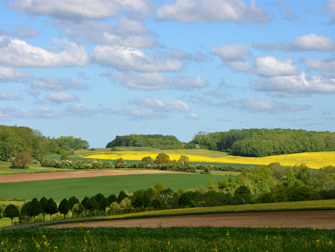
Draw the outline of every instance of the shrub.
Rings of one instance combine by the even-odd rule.
[[[11,163],[11,165],[15,167],[16,166],[22,167],[24,169],[26,165],[31,163],[33,159],[32,158],[30,154],[26,151],[24,151],[17,154],[17,155]]]

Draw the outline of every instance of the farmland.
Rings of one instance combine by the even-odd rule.
[[[60,202],[64,197],[67,198],[74,196],[80,199],[84,198],[86,196],[93,196],[98,193],[101,193],[107,196],[111,194],[118,194],[121,190],[126,189],[131,192],[141,189],[145,189],[156,184],[158,182],[162,182],[167,188],[169,187],[174,190],[194,188],[205,187],[209,179],[213,179],[216,184],[219,179],[228,179],[228,177],[211,175],[187,174],[150,174],[146,175],[135,175],[109,176],[85,178],[61,179],[54,180],[34,181],[4,183],[0,183],[0,187],[1,197],[7,199],[16,197],[17,198],[23,198],[30,200],[35,197],[40,198],[44,196],[48,198],[51,197],[56,201]]]
[[[182,150],[164,150],[164,151],[148,148],[123,148],[123,151],[111,151],[108,149],[100,149],[96,151],[92,151],[82,150],[75,153],[80,157],[91,159],[102,159],[115,160],[122,157],[125,160],[132,160],[139,161],[144,157],[149,156],[154,159],[159,153],[163,152],[169,155],[171,160],[178,160],[181,155],[187,155],[190,159],[190,163],[216,163],[224,165],[229,164],[242,164],[246,166],[261,165],[267,165],[271,163],[278,162],[283,165],[292,166],[299,164],[304,164],[311,168],[317,169],[329,165],[335,164],[335,152],[313,152],[264,157],[245,157],[228,155],[227,153],[223,152],[200,149]]]

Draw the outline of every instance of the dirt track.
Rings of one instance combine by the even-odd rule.
[[[169,217],[147,218],[109,221],[103,221],[85,222],[81,223],[83,227],[151,227],[155,227],[194,226],[212,226],[216,227],[220,226],[239,227],[275,227],[279,228],[286,227],[294,227],[301,228],[308,227],[322,229],[335,229],[335,211],[329,210],[324,211],[302,211],[280,212],[245,213],[220,214],[187,216]],[[47,228],[56,228],[79,227],[80,223],[67,223],[66,224],[62,224],[50,226]]]
[[[75,178],[90,177],[109,176],[122,175],[145,174],[160,174],[164,173],[166,174],[179,173],[177,172],[168,171],[152,170],[103,170],[99,171],[86,171],[64,172],[44,173],[26,174],[4,175],[0,175],[0,183],[14,182],[27,181],[50,180],[56,179]]]

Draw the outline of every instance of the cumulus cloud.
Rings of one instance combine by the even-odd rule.
[[[322,60],[306,58],[303,60],[304,64],[311,68],[319,70],[326,71],[335,76],[335,56],[328,58]]]
[[[252,55],[247,45],[241,44],[230,44],[232,45],[222,46],[211,46],[210,49],[214,55],[218,56],[224,61],[234,61],[239,60],[244,57]]]
[[[164,3],[157,11],[157,16],[162,19],[166,19],[175,20],[183,22],[197,22],[220,21],[233,21],[237,23],[265,23],[269,21],[267,12],[259,7],[257,7],[254,0],[248,5],[242,0],[176,0],[176,3]]]
[[[158,99],[149,97],[147,98],[138,98],[131,102],[130,103],[141,107],[145,107],[150,108],[154,110],[161,111],[173,111],[186,112],[190,112],[191,108],[184,102],[180,100],[173,101],[169,102],[161,99]]]
[[[36,98],[40,95],[41,95],[41,92],[38,90],[31,88],[28,89],[28,94]]]
[[[21,118],[45,118],[43,119],[60,118],[60,114],[56,111],[43,107],[39,109],[35,110],[18,109],[9,107],[5,107],[0,105],[0,115],[2,115],[8,118],[12,117]]]
[[[22,82],[28,78],[30,78],[34,76],[34,74],[30,72],[31,73],[22,73],[19,69],[15,68],[7,67],[0,66],[0,82],[8,82],[12,81],[17,82]]]
[[[126,47],[143,48],[153,48],[159,45],[159,42],[155,39],[151,38],[152,33],[139,21],[135,20],[130,20],[125,18],[121,18],[118,24],[114,25],[103,23],[99,24],[94,21],[85,20],[80,22],[74,21],[70,21],[58,20],[54,21],[54,25],[60,26],[60,30],[63,34],[67,35],[74,40],[78,42],[86,42],[95,44],[106,45],[117,45]]]
[[[261,78],[255,81],[252,88],[255,90],[265,92],[269,95],[273,96],[282,97],[296,97],[298,96],[303,97],[307,96],[311,94],[331,94],[335,93],[335,79],[329,78],[324,77],[319,75],[318,76],[314,76],[307,81],[304,71],[300,75],[290,76],[281,76],[269,78]]]
[[[32,26],[28,25],[23,25],[16,27],[16,29],[9,33],[13,36],[17,36],[23,38],[30,38],[35,37],[39,34]]]
[[[36,88],[46,90],[51,90],[56,91],[73,89],[76,90],[84,90],[88,89],[88,86],[82,83],[80,80],[71,78],[67,79],[62,78],[50,77],[45,77],[41,78],[33,78],[32,81],[32,87],[36,89]]]
[[[22,98],[22,95],[15,95],[14,92],[0,92],[0,100],[18,100]]]
[[[67,94],[63,92],[58,92],[60,93],[51,93],[45,96],[45,99],[41,101],[41,103],[56,104],[62,103],[66,103],[70,102],[79,101],[78,97],[75,97],[70,94]]]
[[[170,72],[179,71],[183,70],[183,66],[181,62],[177,60],[172,60],[168,59],[164,60],[159,58],[154,58],[144,53],[140,50],[133,48],[113,46],[96,46],[93,50],[91,57],[93,62],[113,67],[118,70],[125,71],[154,72]]]
[[[142,0],[97,0],[93,1],[89,0],[50,0],[46,1],[34,0],[17,0],[15,1],[8,1],[7,6],[16,10],[24,12],[33,15],[47,15],[59,18],[72,19],[102,19],[118,15],[120,11],[137,12],[143,17],[149,15],[151,12],[151,8],[149,2]]]
[[[202,88],[208,86],[208,82],[207,84],[200,76],[196,75],[192,78],[188,76],[175,76],[173,79],[173,86],[177,89],[185,89]]]
[[[87,116],[91,115],[95,113],[95,111],[88,107],[81,104],[75,105],[77,106],[71,105],[67,106],[63,114],[67,116],[75,115],[82,116]]]
[[[125,115],[129,116],[134,119],[134,118],[139,119],[140,119],[161,118],[166,116],[163,115],[159,112],[152,110],[154,109],[148,108],[129,108],[113,109],[101,107],[99,111],[101,113],[107,115]]]
[[[234,118],[230,117],[217,117],[219,118],[215,118],[219,121],[227,122],[234,121]]]
[[[189,113],[185,116],[188,118],[193,119],[199,119],[200,118],[198,114],[194,113]]]
[[[256,67],[255,72],[260,75],[268,76],[287,75],[293,75],[297,73],[299,69],[293,62],[292,59],[287,59],[286,61],[282,61],[279,59],[275,57],[271,56],[267,56],[263,57],[259,57],[255,59],[256,63]]]
[[[229,61],[224,63],[224,65],[230,68],[235,71],[238,71],[246,73],[252,73],[257,74],[263,76],[276,76],[280,75],[281,76],[294,75],[298,73],[299,69],[294,63],[291,58],[284,61],[281,60],[276,57],[270,56],[265,56],[263,57],[259,57],[255,58],[255,64],[251,65],[248,60],[236,61]]]
[[[241,110],[247,111],[251,113],[264,112],[268,112],[272,113],[277,112],[295,112],[303,110],[307,110],[312,106],[297,104],[287,103],[268,101],[270,100],[266,100],[252,99],[248,98],[246,99],[242,99],[235,101],[230,101],[218,104],[217,106],[220,107],[224,106],[227,107],[237,108]]]
[[[285,44],[282,42],[280,42],[276,44],[262,44],[254,43],[251,45],[255,48],[260,49],[264,51],[268,51],[277,49],[278,50],[290,52],[291,51],[323,51],[330,52],[335,50],[335,44],[333,40],[331,38],[320,35],[312,34],[294,38],[289,44]]]
[[[56,45],[56,47],[50,48],[52,50],[47,50],[27,44],[27,42],[21,40],[9,38],[4,36],[0,38],[0,65],[15,67],[53,67],[76,66],[85,66],[88,60],[88,56],[86,52],[84,47],[65,39],[62,40],[58,39],[54,39],[53,41]],[[60,47],[64,45],[65,49],[61,50]]]

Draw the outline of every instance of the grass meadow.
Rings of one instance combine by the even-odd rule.
[[[297,164],[305,164],[311,168],[317,169],[329,165],[335,165],[335,152],[316,152],[292,154],[263,157],[243,157],[230,155],[224,152],[214,151],[202,149],[164,150],[159,150],[151,148],[144,148],[136,147],[138,148],[124,147],[122,151],[112,151],[109,149],[97,149],[94,151],[83,150],[76,152],[77,156],[82,158],[97,159],[115,160],[122,157],[125,160],[132,160],[139,161],[144,157],[149,156],[154,159],[159,153],[165,153],[169,155],[171,160],[178,160],[181,155],[187,155],[190,159],[190,163],[205,163],[227,165],[235,165],[254,166],[267,165],[274,162],[278,162],[282,165],[289,166],[293,166]]]
[[[108,197],[111,194],[118,194],[121,190],[126,189],[131,192],[141,189],[146,189],[153,186],[158,182],[162,182],[166,188],[170,188],[175,191],[181,188],[185,189],[202,187],[206,187],[208,180],[213,179],[217,185],[218,180],[228,179],[228,177],[218,175],[196,174],[182,174],[162,174],[128,175],[111,176],[84,178],[60,179],[52,180],[17,182],[5,183],[0,183],[0,193],[1,197],[7,199],[16,197],[20,199],[24,198],[28,200],[32,200],[35,197],[39,199],[43,196],[47,198],[51,197],[56,201],[60,202],[64,197],[67,198],[74,196],[81,200],[85,195],[89,197],[101,193]]]

